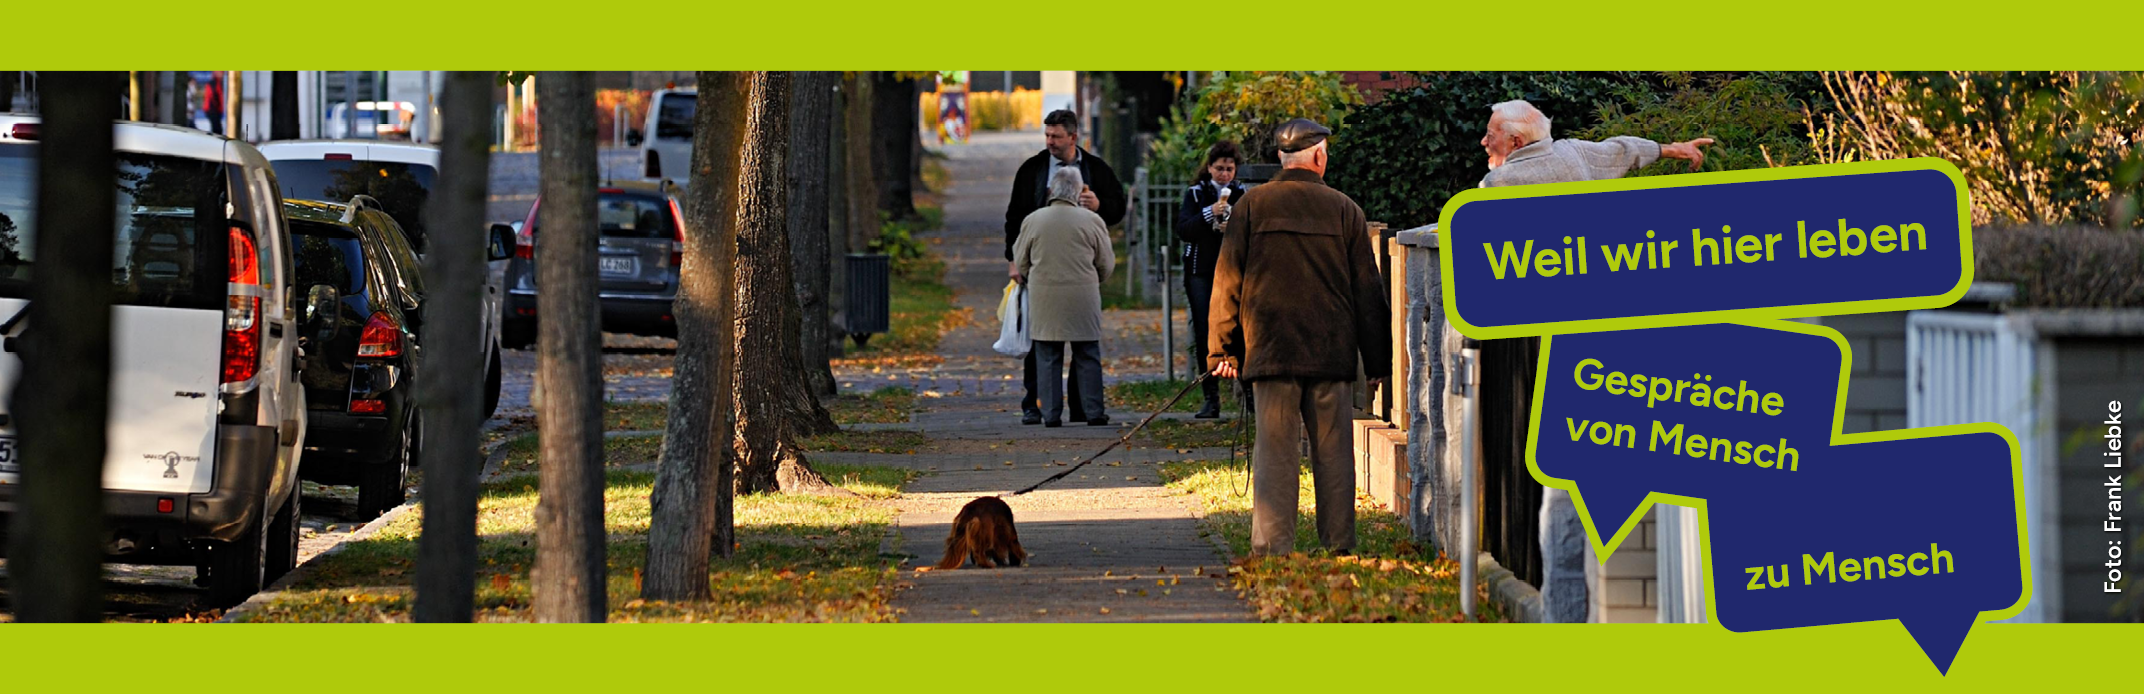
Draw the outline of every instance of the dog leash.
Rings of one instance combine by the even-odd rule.
[[[1163,412],[1171,410],[1195,387],[1214,376],[1209,372],[1190,382],[1163,406],[1148,415],[1123,435],[1093,455],[1081,460],[1076,464],[1033,485],[1002,496],[1014,496],[1023,495],[1050,483],[1064,478],[1085,465],[1090,463],[1125,443]]]

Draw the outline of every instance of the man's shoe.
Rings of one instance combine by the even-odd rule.
[[[1104,426],[1110,424],[1110,418],[1106,415],[1099,415],[1086,421],[1091,426]]]
[[[1220,405],[1218,401],[1214,400],[1206,400],[1203,406],[1197,413],[1192,416],[1196,419],[1217,419],[1220,415]]]
[[[1023,425],[1034,425],[1043,423],[1043,417],[1038,413],[1025,413],[1021,421]]]
[[[1062,421],[1053,419],[1045,422],[1042,424],[1047,428],[1057,428],[1062,426]]]

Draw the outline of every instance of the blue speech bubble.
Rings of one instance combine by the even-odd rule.
[[[1797,323],[1723,324],[1555,336],[1543,341],[1528,455],[1533,474],[1545,485],[1569,489],[1602,559],[1611,555],[1652,501],[1664,501],[1703,508],[1707,533],[1708,598],[1716,621],[1733,632],[1899,619],[1939,670],[1946,672],[1973,624],[2023,609],[2027,572],[2022,526],[2021,477],[2013,435],[1995,423],[1845,435],[1839,431],[1851,352],[1836,330]]]
[[[1955,167],[1939,159],[1926,158],[1468,190],[1453,198],[1440,217],[1445,309],[1454,328],[1474,338],[1496,338],[1940,307],[1955,302],[1970,284],[1973,266],[1967,187]]]

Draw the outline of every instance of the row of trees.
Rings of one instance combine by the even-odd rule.
[[[679,336],[665,440],[654,489],[643,598],[668,601],[708,599],[710,562],[735,551],[733,501],[736,494],[786,493],[846,494],[814,470],[796,444],[801,437],[840,430],[818,398],[834,391],[829,361],[841,335],[829,316],[834,250],[865,246],[881,215],[911,214],[915,136],[912,80],[896,76],[889,82],[911,85],[871,97],[870,76],[824,72],[701,72],[680,289],[674,308]],[[594,324],[593,189],[594,126],[587,104],[585,72],[545,77],[538,114],[546,136],[542,196],[587,205],[544,205],[543,228],[586,230],[565,254],[548,237],[537,254],[545,320],[539,338],[539,379],[547,394],[541,410],[543,477],[537,513],[536,618],[542,621],[601,621],[605,616],[599,337]]]
[[[819,398],[835,393],[830,360],[840,353],[838,254],[869,247],[884,219],[911,216],[918,165],[914,75],[901,73],[701,72],[680,291],[675,306],[679,339],[667,434],[655,488],[643,597],[662,600],[707,599],[711,561],[735,549],[732,502],[737,493],[847,493],[819,476],[796,446],[798,437],[839,430]],[[564,71],[540,79],[542,228],[548,229],[537,257],[541,315],[538,366],[541,461],[534,605],[538,621],[601,621],[607,614],[603,511],[601,356],[596,297],[596,125],[591,74]],[[71,406],[39,408],[23,416],[25,472],[10,568],[18,620],[89,621],[101,612],[98,474],[103,457],[108,363],[69,356],[69,368],[29,369],[24,385]],[[43,308],[26,355],[109,355],[109,322],[91,319],[109,310],[109,282],[99,279],[109,252],[110,204],[69,204],[111,194],[113,91],[125,79],[119,73],[75,73],[39,81],[46,120],[39,204],[50,237],[76,240],[45,251],[34,279],[33,302]],[[500,73],[454,72],[445,81],[441,101],[441,173],[427,212],[432,238],[425,269],[435,280],[434,374],[482,374],[476,334],[493,95]],[[432,379],[419,387],[427,418],[423,529],[418,548],[416,620],[459,623],[473,618],[480,460],[477,380]]]

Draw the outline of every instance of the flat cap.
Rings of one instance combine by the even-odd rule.
[[[1275,140],[1280,151],[1290,153],[1309,149],[1324,141],[1331,133],[1330,129],[1311,120],[1300,118],[1296,118],[1282,124],[1275,130]]]

